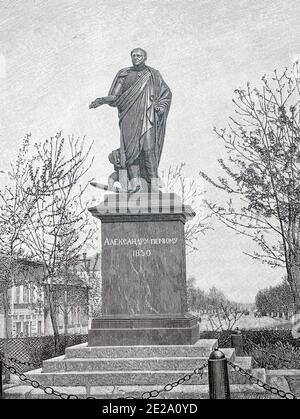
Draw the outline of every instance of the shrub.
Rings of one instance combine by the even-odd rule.
[[[241,330],[244,337],[243,343],[245,355],[252,356],[255,367],[270,369],[296,369],[300,368],[300,339],[294,339],[289,330]],[[228,331],[217,332],[211,331],[203,331],[199,337],[208,339],[217,338],[219,342],[219,348],[231,347],[231,343],[230,336],[232,332]],[[290,362],[286,362],[283,360],[289,360]]]

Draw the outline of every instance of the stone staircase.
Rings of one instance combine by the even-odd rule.
[[[187,374],[192,373],[195,368],[200,367],[206,362],[210,354],[217,346],[217,340],[200,339],[193,345],[137,346],[88,347],[86,343],[67,348],[65,355],[44,361],[41,369],[34,370],[26,373],[27,377],[45,386],[49,386],[62,393],[72,394],[82,397],[92,396],[102,399],[114,399],[128,397],[140,398],[143,392],[162,389],[166,384],[174,382]],[[204,371],[202,381],[198,375],[194,375],[190,380],[176,387],[170,392],[162,392],[158,398],[191,399],[208,398],[208,372],[206,367]],[[255,386],[250,384],[248,380],[229,367],[229,372],[232,398],[260,398],[265,391]],[[18,383],[13,386],[8,386],[5,390],[5,398],[51,398],[56,397],[45,394],[42,390]],[[250,357],[236,357],[235,350],[231,348],[222,349],[228,360],[240,366],[265,382],[265,371],[261,369],[252,370]]]

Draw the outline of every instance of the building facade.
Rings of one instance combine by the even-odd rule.
[[[7,292],[9,304],[8,322],[7,326],[8,332],[8,337],[13,338],[46,336],[53,334],[53,329],[51,321],[48,300],[48,296],[49,284],[38,285],[43,274],[41,265],[27,260],[17,261],[19,269],[14,281],[14,285],[9,288]],[[101,294],[97,287],[96,293],[94,283],[100,286],[100,255],[98,254],[88,257],[84,253],[78,264],[74,266],[69,279],[58,278],[55,284],[51,283],[51,291],[54,299],[55,313],[59,334],[85,334],[88,332],[89,320],[89,312],[92,306],[91,302],[95,302],[99,306],[99,298],[95,297],[95,293]],[[6,337],[4,315],[2,287],[0,285],[0,338]],[[26,281],[22,280],[22,272],[27,269]],[[3,262],[0,267],[5,266]]]
[[[8,291],[9,302],[8,333],[10,338],[33,337],[52,335],[53,333],[49,310],[47,309],[46,292],[44,287],[39,287],[33,284],[14,286]],[[55,286],[56,318],[60,334],[85,334],[88,330],[88,299],[86,287],[75,285],[69,285],[67,288],[60,285]],[[4,324],[5,326],[3,307],[1,303],[0,308],[0,338],[5,337]],[[67,294],[68,302],[64,301]]]

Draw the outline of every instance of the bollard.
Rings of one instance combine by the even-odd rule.
[[[231,335],[231,347],[235,349],[236,355],[237,356],[243,356],[244,351],[243,344],[243,336],[240,330],[237,328]]]
[[[210,399],[230,399],[230,389],[229,382],[228,365],[227,360],[223,352],[217,349],[211,353],[208,362],[208,367],[209,389],[209,393]]]

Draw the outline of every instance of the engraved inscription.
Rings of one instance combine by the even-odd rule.
[[[150,246],[164,245],[168,246],[170,245],[174,245],[178,242],[178,238],[174,237],[154,237],[152,238],[110,238],[112,239],[106,238],[104,241],[104,246],[134,246],[138,247],[143,246],[147,246],[152,245]],[[132,257],[150,257],[152,254],[152,250],[148,248],[146,249],[140,249],[136,248],[132,250]]]

